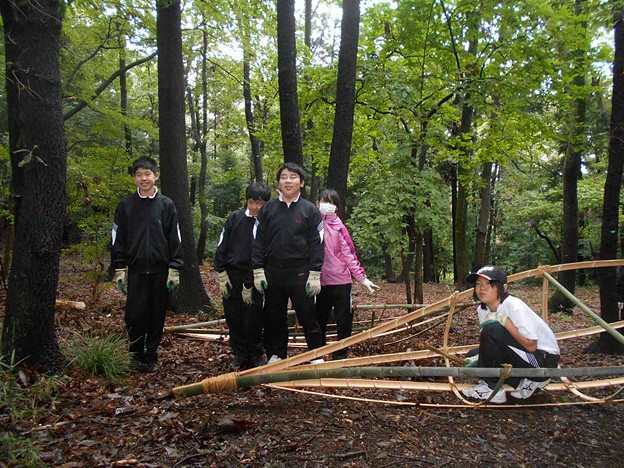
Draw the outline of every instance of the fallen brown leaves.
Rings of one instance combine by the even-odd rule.
[[[157,374],[134,374],[124,384],[115,384],[71,372],[53,404],[39,419],[10,425],[4,429],[32,438],[47,464],[62,467],[107,466],[123,467],[204,466],[331,466],[350,467],[479,466],[491,464],[502,466],[622,466],[620,434],[624,428],[624,406],[575,406],[494,410],[403,407],[333,399],[316,395],[287,392],[260,387],[239,390],[229,394],[207,395],[176,401],[166,397],[171,388],[228,372],[229,350],[225,342],[196,340],[167,334],[161,346],[161,371]],[[89,290],[75,269],[63,271],[61,297],[88,302],[85,310],[63,312],[58,319],[58,336],[63,344],[74,332],[123,331],[123,296],[110,285],[102,291],[96,302],[89,302]],[[381,342],[363,343],[351,351],[355,354],[385,353],[418,348],[423,341],[439,347],[443,327],[437,326],[426,335],[388,345]],[[581,354],[593,336],[564,344],[564,365],[613,365],[617,357]],[[403,286],[376,281],[383,288],[372,296],[355,284],[354,303],[404,303]],[[388,400],[458,402],[453,396],[370,390],[343,394]],[[471,311],[464,312],[454,325],[451,340],[466,343],[475,337],[475,328]],[[432,302],[447,296],[453,288],[442,285],[425,285],[425,301]],[[523,288],[514,291],[537,309],[541,301],[540,288]],[[167,325],[182,324],[209,319],[182,315],[169,315]],[[579,316],[568,321],[554,321],[554,327],[571,329],[588,324]],[[212,299],[218,300],[217,284],[210,271],[203,274]],[[587,289],[584,300],[595,308],[599,302],[595,290]],[[537,395],[543,401],[554,401],[552,395]],[[440,359],[428,364],[443,365]]]

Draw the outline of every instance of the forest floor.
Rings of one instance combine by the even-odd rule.
[[[316,393],[301,393],[260,386],[178,400],[167,398],[172,388],[229,372],[230,355],[227,341],[204,340],[166,333],[160,349],[161,371],[155,374],[134,373],[120,384],[69,370],[52,405],[33,420],[11,421],[0,411],[0,432],[8,431],[32,439],[46,465],[64,467],[116,466],[175,467],[179,466],[322,467],[509,466],[562,466],[570,467],[623,466],[624,404],[565,405],[580,400],[569,393],[543,391],[527,401],[509,399],[512,407],[466,407],[454,394],[397,390],[350,390],[310,389]],[[98,335],[112,331],[123,333],[123,296],[108,282],[93,301],[80,267],[64,265],[59,285],[59,297],[88,303],[84,311],[60,311],[57,315],[57,335],[62,347],[78,334]],[[425,341],[439,347],[444,330],[443,324],[418,335],[405,333],[356,345],[350,351],[350,357],[421,349]],[[583,349],[597,337],[591,336],[562,341],[562,367],[621,365],[623,357],[583,353]],[[382,289],[371,296],[360,285],[354,285],[354,304],[404,304],[404,285],[376,281]],[[455,316],[451,340],[456,344],[476,343],[478,329],[473,307]],[[551,325],[556,332],[590,326],[577,308],[572,317],[551,316]],[[538,310],[541,300],[541,285],[512,285],[512,292]],[[432,303],[453,293],[450,285],[425,285],[425,303]],[[206,321],[208,317],[169,313],[166,326]],[[578,288],[578,296],[596,312],[599,308],[597,288]],[[202,273],[211,298],[221,308],[215,274],[206,268]],[[445,364],[437,358],[418,363],[427,366]],[[370,320],[371,313],[358,312],[357,319]],[[406,313],[401,310],[387,311],[385,315]],[[354,399],[337,399],[330,396],[347,396]],[[545,406],[520,406],[528,402]],[[614,393],[613,386],[602,394]]]

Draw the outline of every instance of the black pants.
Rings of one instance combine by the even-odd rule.
[[[316,299],[316,317],[320,327],[322,336],[322,344],[326,345],[326,335],[327,325],[333,308],[335,322],[337,327],[337,340],[341,340],[352,335],[353,319],[352,296],[352,283],[347,284],[322,286],[321,290]],[[347,355],[347,348],[334,352],[332,356],[335,359],[344,359]]]
[[[168,272],[148,274],[128,272],[127,296],[125,314],[125,322],[130,342],[129,350],[137,360],[148,363],[157,362],[157,350],[162,337],[168,300],[168,292],[166,286]]]
[[[269,288],[265,291],[264,326],[264,342],[267,358],[276,355],[281,358],[287,358],[288,333],[287,316],[288,299],[290,298],[298,320],[303,328],[307,345],[310,350],[322,346],[321,330],[315,316],[315,309],[314,298],[306,295],[305,287],[309,273],[308,268],[278,268],[266,264],[265,273]]]
[[[229,269],[227,272],[232,284],[232,289],[228,298],[223,298],[224,313],[230,336],[230,344],[233,354],[249,364],[257,362],[262,356],[263,351],[262,334],[262,319],[263,297],[252,285],[252,304],[248,305],[243,302],[241,295],[246,272],[239,270]]]
[[[538,349],[533,353],[528,351],[521,345],[517,341],[499,322],[489,324],[483,327],[480,335],[478,367],[491,368],[501,367],[504,364],[509,364],[517,368],[557,368],[559,360],[559,355],[550,354]],[[522,379],[521,377],[513,377],[506,380],[506,383],[514,387],[518,385]],[[494,388],[499,379],[495,378],[486,378],[485,381],[490,388]],[[543,381],[548,378],[531,378],[531,380],[538,381]]]

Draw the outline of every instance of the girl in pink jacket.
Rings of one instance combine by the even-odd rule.
[[[337,326],[337,339],[340,340],[352,335],[353,314],[351,292],[352,288],[352,277],[371,292],[380,288],[367,278],[364,270],[357,257],[354,245],[346,227],[336,213],[340,204],[340,197],[334,189],[324,189],[320,195],[318,204],[324,225],[324,260],[321,272],[321,291],[316,298],[316,316],[321,329],[324,346],[326,342],[326,334],[327,324],[333,307],[335,321]],[[346,359],[346,348],[333,353],[332,359]]]

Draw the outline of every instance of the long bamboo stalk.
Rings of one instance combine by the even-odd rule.
[[[394,367],[361,367],[334,369],[296,370],[281,372],[251,375],[242,375],[238,373],[232,373],[205,379],[201,382],[174,388],[171,393],[174,397],[179,399],[206,393],[221,393],[264,384],[327,378],[401,378],[428,377],[459,377],[486,378],[515,377],[538,378],[567,377],[589,377],[614,376],[624,375],[624,366],[571,368],[488,368],[448,367],[413,367],[398,366]]]
[[[601,326],[620,343],[624,345],[624,336],[617,331],[612,326],[579,300],[569,291],[548,273],[544,272],[544,276],[570,300],[591,317],[597,324]]]
[[[237,388],[237,379],[244,377],[257,377],[278,372],[364,341],[375,338],[410,322],[435,315],[443,308],[449,308],[456,305],[461,300],[467,301],[472,298],[473,290],[469,289],[462,292],[457,292],[447,298],[388,321],[338,342],[327,345],[272,364],[244,371],[239,374],[227,374],[203,380],[199,383],[173,389],[172,394],[186,396],[196,394],[212,392],[213,387],[223,388],[231,390]],[[319,372],[345,370],[349,369],[330,369],[334,367],[341,367],[345,365],[366,365],[402,361],[409,355],[418,354],[420,358],[433,354],[429,351],[419,351],[414,353],[399,353],[331,362],[315,365],[313,370],[307,370],[312,366],[301,366],[299,372]],[[551,272],[556,272],[577,269],[620,266],[624,266],[624,260],[605,260],[573,263],[550,266],[541,266],[535,269],[508,276],[508,281],[512,282],[531,277],[542,277]],[[469,345],[449,348],[445,344],[444,349],[448,352],[465,352],[474,347]],[[528,369],[513,369],[514,372],[522,372]],[[555,370],[533,369],[548,372]],[[205,387],[208,391],[196,390]],[[447,377],[451,378],[456,375],[448,374]],[[475,368],[462,368],[468,371]],[[387,306],[382,306],[383,310],[387,310]],[[457,369],[448,367],[439,369]]]

